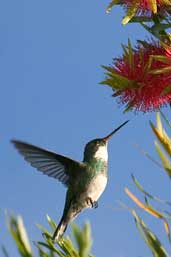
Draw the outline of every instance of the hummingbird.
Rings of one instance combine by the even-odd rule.
[[[126,121],[106,136],[102,138],[98,138],[91,141],[86,144],[84,151],[84,157],[82,162],[77,161],[64,156],[21,141],[15,140],[11,141],[19,152],[24,158],[28,162],[34,167],[38,170],[47,175],[56,179],[65,185],[67,189],[65,204],[62,217],[52,237],[52,242],[57,242],[63,235],[66,229],[68,224],[82,211],[87,208],[98,208],[98,200],[101,195],[105,189],[107,182],[107,172],[108,152],[107,148],[109,139],[122,127],[129,121]]]

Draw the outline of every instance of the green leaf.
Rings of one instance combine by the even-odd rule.
[[[92,243],[90,227],[89,223],[86,223],[83,228],[82,231],[79,228],[76,224],[72,224],[72,230],[77,244],[79,253],[79,257],[87,257],[91,247]]]
[[[156,30],[155,32],[153,27],[153,29],[145,24],[145,23],[142,22],[140,23],[142,27],[154,36],[158,39],[161,40],[161,37],[160,39],[161,36],[159,32],[157,35]]]
[[[42,226],[43,225],[37,224],[35,225],[44,233],[42,233],[45,238],[50,239],[52,238],[52,236],[50,232],[47,232],[49,231]]]
[[[155,196],[154,196],[145,190],[140,183],[135,177],[132,173],[131,178],[132,176],[133,181],[137,187],[143,194],[151,199],[164,204],[168,204],[170,207],[171,203],[171,202],[164,200],[161,199]]]
[[[169,94],[171,91],[171,84],[168,84],[163,90],[161,93],[161,97],[162,96]]]
[[[19,252],[23,257],[33,257],[30,245],[28,238],[23,222],[22,218],[20,216],[16,219],[15,217],[11,215],[8,224],[8,228],[15,242]]]
[[[129,8],[127,13],[125,17],[123,18],[122,23],[124,25],[126,25],[133,17],[136,13],[138,8],[137,4],[135,3],[136,4],[131,4],[133,5]]]
[[[111,10],[114,5],[116,5],[120,4],[121,1],[119,0],[112,0],[112,2],[110,2],[106,9],[106,13],[110,13]]]
[[[18,225],[19,234],[21,239],[21,240],[25,246],[26,250],[28,251],[28,253],[32,254],[31,246],[30,245],[26,230],[25,229],[22,217],[20,216],[18,216],[18,221],[17,219]]]
[[[165,64],[170,64],[170,58],[162,55],[151,55],[152,60],[159,61]]]
[[[56,229],[56,225],[54,221],[50,218],[48,214],[47,213],[46,217],[49,224],[53,231]]]
[[[130,69],[134,69],[134,64],[133,51],[131,44],[131,42],[129,38],[128,41],[128,48],[129,56],[128,54],[129,66],[132,68]]]
[[[169,257],[168,253],[167,252],[156,235],[147,227],[143,220],[139,217],[135,211],[136,210],[132,210],[131,212],[135,219],[135,222],[138,229],[140,233],[147,245],[151,250],[153,254],[154,257]]]
[[[163,128],[160,116],[160,112],[157,112],[156,115],[156,121],[158,130],[161,132],[163,131]]]
[[[146,205],[141,201],[132,193],[130,191],[128,188],[125,188],[125,192],[138,206],[148,213],[155,217],[160,219],[164,219],[164,218],[163,214],[153,208],[153,206],[152,208],[150,204]]]
[[[112,72],[113,71],[113,67],[109,66],[101,65],[101,67],[109,72]]]
[[[157,75],[166,73],[170,73],[171,71],[171,67],[164,67],[164,68],[152,70],[149,70],[148,73],[151,74]]]
[[[66,256],[59,250],[55,247],[54,246],[53,244],[49,244],[44,242],[39,242],[41,241],[37,242],[37,244],[42,246],[53,252],[57,253],[59,256],[64,257]]]
[[[51,235],[43,226],[37,225],[44,234],[44,241],[33,242],[37,249],[38,253],[40,257],[58,257],[56,256],[65,257],[94,257],[89,253],[92,241],[90,234],[90,228],[88,224],[85,224],[82,230],[77,227],[79,232],[79,236],[77,238],[73,232],[75,239],[78,246],[78,250],[73,244],[69,237],[63,237],[55,244],[53,243]],[[23,222],[22,218],[20,216],[16,218],[11,215],[8,220],[7,224],[10,232],[12,236],[20,254],[23,257],[33,257],[29,241]],[[54,222],[47,214],[47,220],[52,229],[57,228]],[[5,247],[2,247],[2,252],[3,250],[4,257],[9,257],[8,253]]]
[[[163,166],[170,178],[171,176],[171,163],[169,159],[168,158],[161,149],[157,141],[154,142],[155,146],[155,147],[160,158],[163,164]]]
[[[137,146],[138,150],[139,148],[143,155],[144,155],[158,167],[163,170],[163,166],[156,160],[147,152],[138,145],[136,144],[135,146],[136,148]]]
[[[70,237],[65,237],[58,241],[58,244],[63,251],[64,251],[67,257],[69,253],[69,256],[74,257],[79,257],[79,256],[77,248],[76,250],[72,242],[69,238]]]
[[[147,22],[151,22],[151,17],[143,16],[135,16],[128,22],[132,23],[136,23]]]
[[[108,78],[107,78],[101,82],[99,83],[101,84],[105,84],[113,88],[113,89],[117,89],[122,90],[130,86],[131,81],[128,79],[118,74],[113,72],[114,73],[106,73],[104,74],[108,76]]]
[[[52,249],[47,246],[49,245],[43,242],[36,242],[35,245],[39,252],[39,255],[42,257],[56,257],[56,251],[50,250]],[[63,257],[67,257],[59,250],[58,254],[57,252],[58,256]],[[48,253],[43,250],[41,246],[45,247],[44,248],[49,250]],[[58,250],[57,248],[56,250]]]
[[[161,144],[169,156],[171,156],[171,140],[168,136],[163,128],[161,129],[163,130],[159,130],[157,127],[156,129],[152,122],[150,122],[150,125],[154,133]]]
[[[132,102],[129,102],[126,106],[123,112],[123,113],[127,113],[127,112],[131,111],[134,105]]]

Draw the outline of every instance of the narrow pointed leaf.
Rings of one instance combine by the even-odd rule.
[[[49,224],[53,231],[56,229],[56,225],[54,221],[50,218],[48,214],[47,213],[46,217]]]
[[[143,16],[135,16],[128,22],[133,23],[138,23],[136,22],[140,23],[145,22],[150,22],[151,21],[151,17]]]
[[[72,229],[74,236],[75,237],[79,252],[79,256],[82,257],[86,257],[88,254],[90,250],[92,242],[91,236],[90,227],[88,223],[86,223],[83,228],[82,230],[82,232],[76,224],[74,224],[72,225]]]
[[[13,216],[11,214],[8,224],[8,228],[14,240],[20,254],[24,257],[33,257],[30,246],[28,240],[26,232],[22,221],[21,217],[17,218],[17,219]]]
[[[145,205],[134,195],[130,192],[128,188],[125,188],[125,191],[128,196],[141,208],[153,216],[157,218],[163,218],[163,216],[157,211],[153,209],[152,208]]]
[[[163,170],[163,166],[149,154],[147,153],[149,152],[147,152],[138,145],[136,143],[135,146],[136,148],[137,146],[138,150],[139,148],[142,153],[143,154],[151,161],[159,168]]]
[[[171,141],[168,137],[165,131],[164,130],[163,128],[162,132],[160,131],[156,128],[155,127],[151,121],[150,124],[150,125],[153,131],[157,138],[164,148],[169,155],[171,156]]]
[[[151,55],[152,60],[153,62],[153,60],[162,62],[166,64],[170,64],[170,57],[168,57],[160,55]]]
[[[169,94],[171,91],[171,84],[168,84],[163,90],[161,93],[161,97],[162,96]]]
[[[171,240],[170,229],[169,225],[165,219],[164,221],[164,225],[165,231],[167,235],[170,242],[171,244]]]
[[[133,4],[128,10],[128,11],[125,17],[123,18],[122,23],[124,25],[125,25],[133,18],[136,13],[138,8],[137,4]]]
[[[32,253],[32,252],[29,240],[27,234],[27,233],[24,226],[23,220],[21,216],[19,216],[18,219],[18,227],[20,236],[22,241],[25,246],[25,247],[30,254]]]
[[[171,176],[171,163],[170,161],[161,149],[158,143],[156,141],[154,142],[155,146],[155,147],[160,158],[163,164],[163,166],[170,178]]]
[[[120,3],[122,1],[118,0],[112,0],[112,2],[109,2],[111,3],[107,6],[106,11],[106,13],[109,13],[114,5],[116,5]]]
[[[52,255],[49,256],[49,253],[47,253],[41,249],[39,245],[37,244],[36,243],[36,247],[38,250],[39,256],[42,257],[55,257]]]
[[[133,107],[133,103],[131,102],[127,104],[123,112],[124,113],[126,113],[132,110]]]
[[[109,73],[104,73],[109,77],[107,78],[101,82],[99,83],[101,84],[105,84],[110,86],[114,89],[118,90],[122,90],[128,87],[129,87],[130,83],[131,83],[130,80],[116,73],[113,72]]]
[[[165,231],[168,237],[169,241],[171,241],[170,233],[170,229],[167,221],[163,214],[161,212],[157,211],[152,207],[147,198],[145,198],[146,204],[145,206],[135,195],[134,195],[127,189],[129,188],[125,188],[125,191],[130,198],[141,208],[153,216],[162,220],[163,222]]]
[[[161,203],[171,205],[171,202],[164,200],[161,199],[155,196],[154,196],[145,190],[140,183],[135,177],[132,173],[131,177],[132,176],[133,181],[137,187],[143,194],[156,201]]]
[[[159,74],[170,73],[171,71],[171,67],[164,67],[164,68],[152,70],[149,70],[148,73],[151,74],[158,75]]]
[[[53,246],[55,245],[51,245],[44,242],[39,242],[41,241],[37,242],[38,244],[39,245],[45,247],[47,249],[56,253],[61,257],[65,257],[67,256],[55,247]]]
[[[132,48],[130,38],[128,41],[128,45],[129,57],[128,55],[129,64],[132,70],[133,68],[134,70],[134,64],[133,53],[133,49]]]
[[[113,70],[113,68],[109,66],[101,65],[101,67],[109,72],[112,72]]]
[[[42,235],[47,238],[50,239],[52,238],[52,236],[50,232],[47,232],[49,231],[42,226],[43,225],[37,224],[35,225],[43,232]]]
[[[167,252],[163,246],[160,241],[157,237],[146,225],[143,221],[137,214],[134,209],[131,212],[135,219],[136,224],[139,231],[141,235],[152,252],[154,257],[169,257],[168,253]]]
[[[70,238],[62,238],[59,242],[58,240],[58,244],[62,250],[63,250],[67,257],[68,255],[74,257],[79,257],[78,252],[74,247],[72,243],[69,239]]]
[[[157,127],[160,133],[162,133],[163,129],[161,120],[160,115],[159,111],[158,113],[157,111],[156,118]]]

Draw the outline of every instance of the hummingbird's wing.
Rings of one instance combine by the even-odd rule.
[[[78,173],[78,169],[84,164],[71,159],[67,157],[48,151],[33,145],[23,142],[15,140],[10,141],[12,142],[17,149],[21,155],[23,155],[25,160],[27,161],[34,167],[38,170],[49,176],[59,180],[61,182],[66,186],[68,186],[72,180],[77,178]],[[81,168],[80,171],[82,170]]]

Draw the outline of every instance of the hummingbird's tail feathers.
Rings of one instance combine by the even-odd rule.
[[[67,222],[63,219],[62,218],[54,233],[52,237],[52,239],[55,243],[56,242],[62,237],[64,233],[67,228],[68,222]]]
[[[62,217],[52,237],[52,241],[57,242],[63,235],[67,228],[68,223],[70,223],[83,209],[83,207],[78,205],[77,207],[75,200],[71,200],[68,206],[64,208],[64,212]]]

